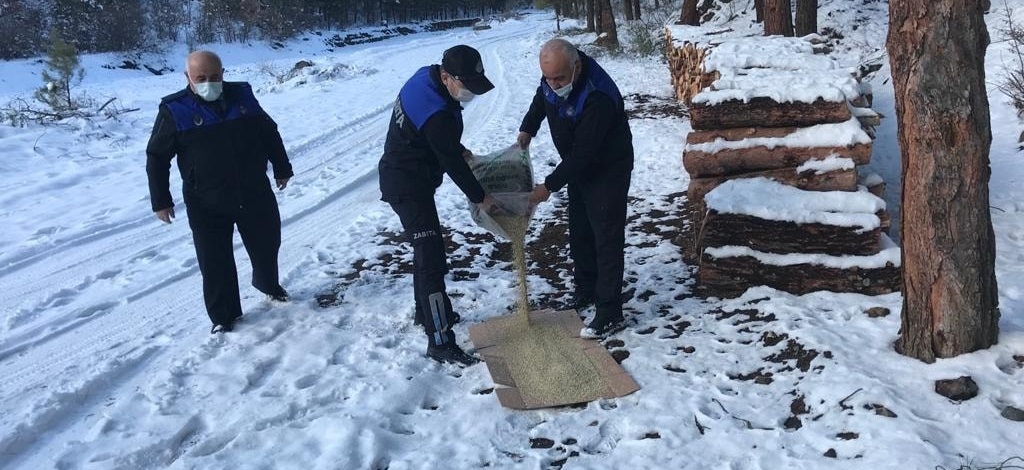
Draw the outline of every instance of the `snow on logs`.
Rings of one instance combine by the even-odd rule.
[[[819,290],[881,294],[898,290],[900,282],[900,251],[883,232],[887,225],[885,202],[862,187],[856,191],[805,191],[765,178],[730,180],[706,195],[707,210],[697,235],[697,243],[700,248],[699,278],[702,288],[718,296],[740,295],[750,286],[763,285],[798,294]]]
[[[869,256],[835,256],[815,254],[773,254],[735,246],[706,248],[702,254],[699,272],[701,287],[714,295],[729,297],[741,295],[749,286],[763,285],[795,294],[802,294],[816,291],[849,292],[877,295],[898,291],[901,282],[900,273],[900,249],[887,236],[882,235],[883,248],[879,253]]]
[[[816,34],[802,38],[763,37],[727,38],[687,27],[669,27],[669,64],[678,98],[689,106],[692,130],[686,139],[682,164],[690,176],[688,199],[695,206],[694,235],[686,248],[689,259],[699,262],[699,281],[710,295],[737,295],[750,286],[765,285],[795,293],[823,290],[877,294],[898,290],[900,283],[900,251],[885,234],[890,221],[883,199],[884,185],[879,177],[857,169],[870,161],[873,129],[882,117],[872,110],[870,89],[857,81],[853,68],[845,68],[823,53],[828,51]]]
[[[830,51],[823,37],[812,35],[803,38],[763,37],[751,38],[745,42],[725,38],[732,30],[715,31],[709,32],[702,28],[680,25],[666,27],[666,55],[676,96],[683,103],[690,104],[692,98],[720,77],[720,69],[775,69],[802,70],[812,68],[830,68],[834,66],[829,59],[812,56]],[[757,43],[770,40],[775,56],[761,54],[763,48]]]
[[[848,192],[838,191],[817,192],[801,190],[766,178],[730,180],[706,196],[707,211],[698,234],[698,243],[703,246],[744,246],[761,251],[779,253],[819,253],[839,256],[844,254],[869,255],[878,252],[882,223],[878,213],[885,209],[885,201],[865,191]]]

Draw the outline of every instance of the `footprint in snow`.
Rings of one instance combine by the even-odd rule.
[[[320,376],[316,374],[308,374],[296,380],[294,383],[295,388],[301,390],[311,387],[317,384],[320,378]]]

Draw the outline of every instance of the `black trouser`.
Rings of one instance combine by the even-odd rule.
[[[574,275],[577,299],[584,298],[594,299],[597,312],[595,318],[606,320],[622,318],[622,294],[624,263],[624,238],[626,215],[627,195],[630,183],[630,172],[615,171],[602,174],[594,179],[568,184],[568,207],[570,252],[574,265]]]
[[[240,302],[237,271],[233,253],[232,238],[235,224],[252,264],[252,286],[265,293],[273,294],[281,290],[278,277],[278,254],[281,242],[281,223],[277,203],[272,192],[240,206],[229,210],[204,207],[202,203],[187,204],[188,219],[192,232],[197,258],[203,281],[204,298],[208,315],[214,324],[227,324],[242,315]]]
[[[435,203],[432,197],[407,197],[391,200],[389,203],[400,219],[407,238],[413,247],[414,253],[413,278],[416,320],[424,326],[430,346],[438,346],[454,342],[454,333],[450,330],[453,319],[451,302],[447,294],[444,277],[447,272],[447,257]]]

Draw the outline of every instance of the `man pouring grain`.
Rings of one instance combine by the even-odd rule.
[[[400,219],[404,232],[414,251],[414,272],[415,322],[423,326],[428,338],[427,356],[437,361],[471,365],[479,360],[465,353],[456,342],[452,327],[460,318],[452,310],[451,302],[446,292],[444,276],[447,271],[447,257],[433,194],[446,172],[468,199],[490,213],[495,209],[494,199],[486,194],[464,159],[471,154],[460,142],[463,130],[462,105],[494,88],[485,75],[480,54],[470,46],[458,45],[445,51],[441,64],[422,67],[403,86],[395,103],[383,154],[378,166],[382,200],[389,203]]]
[[[570,254],[574,264],[575,298],[577,310],[592,304],[596,306],[596,315],[588,326],[596,336],[606,336],[622,328],[624,321],[622,313],[623,255],[627,197],[634,157],[632,137],[620,92],[608,74],[592,59],[565,40],[555,38],[544,44],[540,53],[541,80],[531,105],[522,122],[517,140],[524,149],[536,134],[543,120],[547,119],[554,145],[562,161],[531,194],[531,203],[536,204],[547,200],[551,193],[567,186]]]

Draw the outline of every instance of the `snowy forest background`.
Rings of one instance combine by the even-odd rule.
[[[0,60],[30,57],[45,53],[53,32],[58,32],[66,41],[75,44],[80,53],[160,50],[163,46],[181,41],[189,45],[219,42],[244,42],[254,40],[287,40],[302,32],[317,29],[337,30],[348,27],[487,16],[530,4],[519,0],[185,0],[0,0]]]

